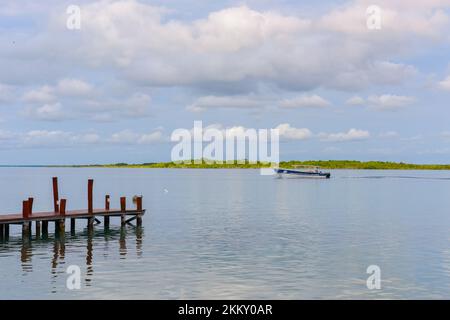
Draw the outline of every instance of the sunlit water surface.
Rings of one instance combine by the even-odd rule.
[[[129,205],[131,196],[142,194],[147,211],[141,230],[131,225],[121,228],[119,218],[112,218],[110,230],[105,232],[102,224],[95,226],[94,233],[89,233],[84,220],[77,221],[77,230],[73,235],[67,227],[64,237],[55,239],[51,226],[48,239],[36,239],[34,233],[31,240],[23,241],[19,226],[12,227],[9,240],[0,243],[0,298],[75,299],[277,299],[332,298],[342,299],[429,298],[450,298],[450,171],[334,171],[330,180],[277,179],[260,175],[258,170],[75,169],[61,168],[0,168],[0,212],[20,212],[23,198],[34,196],[34,210],[52,210],[51,176],[59,176],[60,196],[68,199],[67,209],[86,208],[86,183],[88,178],[94,178],[95,207],[104,207],[104,194],[111,194],[112,207],[119,207],[119,196],[127,196]],[[381,268],[381,290],[369,290],[366,285],[367,269],[372,264]],[[66,284],[70,264],[81,267],[81,290],[69,290]]]

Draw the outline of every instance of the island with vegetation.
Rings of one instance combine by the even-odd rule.
[[[282,168],[292,168],[299,165],[318,166],[324,169],[346,169],[379,170],[450,170],[450,164],[414,164],[399,162],[367,161],[341,160],[315,160],[301,161],[294,160],[290,161],[281,161],[278,166]],[[138,164],[119,163],[111,164],[76,165],[70,167],[93,167],[116,168],[173,168],[212,169],[252,169],[267,168],[273,166],[269,163],[257,162],[258,163],[240,162],[239,161],[219,163],[206,160],[201,161],[181,162],[154,162]]]

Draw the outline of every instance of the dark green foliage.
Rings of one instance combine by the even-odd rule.
[[[411,164],[400,162],[393,162],[371,161],[365,162],[350,160],[316,160],[300,161],[295,160],[280,162],[279,167],[287,168],[291,168],[296,165],[304,165],[319,166],[325,169],[366,169],[403,170],[450,170],[450,164]],[[193,161],[186,163],[163,162],[157,163],[129,164],[121,163],[106,165],[98,165],[76,166],[77,167],[117,167],[140,168],[201,168],[206,169],[229,168],[255,169],[265,167],[270,167],[270,163],[264,163],[260,162],[250,164],[246,159],[244,163],[238,163],[234,161],[230,163],[216,163],[203,159],[200,164]]]

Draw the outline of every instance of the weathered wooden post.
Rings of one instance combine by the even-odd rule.
[[[34,198],[30,197],[28,198],[29,206],[30,215],[32,214],[33,206],[33,204]]]
[[[36,238],[38,238],[40,237],[41,229],[41,222],[39,221],[35,221],[36,229]],[[32,215],[33,207],[34,198],[30,197],[28,198],[29,206],[29,212],[30,216]],[[30,233],[31,231],[32,224],[30,221]]]
[[[42,235],[43,239],[45,237],[47,237],[48,233],[48,221],[44,220],[43,222],[42,220]]]
[[[60,211],[59,212],[61,216],[65,216],[66,212],[66,201],[67,203],[66,199],[61,199],[60,202],[60,209],[59,207]]]
[[[88,213],[93,215],[93,188],[94,180],[92,179],[88,179]],[[89,217],[88,220],[88,225],[89,227],[93,227],[94,221],[94,217]]]
[[[105,210],[108,211],[110,210],[110,195],[106,195],[105,198]],[[110,217],[107,215],[105,215],[104,218],[104,228],[109,228],[110,221]]]
[[[136,207],[138,212],[136,217],[137,221],[136,219],[137,226],[141,226],[142,224],[142,214],[141,216],[142,208],[142,196],[140,196],[136,198]]]
[[[10,229],[9,224],[4,224],[4,239],[7,240],[8,240],[9,236],[9,233]]]
[[[22,215],[24,219],[28,219],[29,217],[29,202],[28,200],[24,200],[23,202],[22,209]]]
[[[106,195],[105,198],[105,210],[108,211],[110,210],[110,195]]]
[[[41,222],[39,221],[35,221],[35,226],[36,238],[38,239],[40,237],[41,233]]]
[[[58,221],[58,225],[59,231],[61,234],[65,233],[65,223],[66,205],[66,199],[61,199],[59,205],[59,213],[61,217],[62,218]]]
[[[59,202],[58,183],[58,179],[57,177],[53,177],[52,180],[53,196],[54,212],[57,213],[59,212]],[[44,221],[42,221],[42,235],[44,238],[47,237],[48,233],[48,221],[46,220]],[[55,228],[55,229],[57,232],[58,228]],[[55,226],[56,227],[56,223]]]
[[[59,203],[58,184],[58,179],[57,177],[53,177],[52,179],[53,187],[53,194],[54,210],[55,214],[57,212],[59,212]]]
[[[0,224],[0,239],[3,239],[4,237],[4,224]]]
[[[93,179],[89,179],[88,182],[88,211],[89,213],[93,213],[93,185],[94,181]]]
[[[22,215],[24,220],[22,224],[22,234],[23,236],[27,236],[30,235],[30,230],[31,222],[28,220],[30,216],[30,203],[28,200],[24,200],[23,202],[22,209]]]
[[[126,213],[125,215],[126,209],[126,197],[122,197],[120,198],[121,212],[122,212],[121,217],[121,224],[122,226],[126,224]]]
[[[71,233],[74,234],[76,229],[76,220],[75,218],[71,218],[70,220],[71,226]]]
[[[75,234],[76,224],[76,220],[75,218],[71,218],[70,221],[70,226],[71,234],[73,235]]]

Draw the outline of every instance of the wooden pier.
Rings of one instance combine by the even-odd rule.
[[[142,226],[142,217],[145,213],[145,209],[142,208],[142,196],[132,198],[136,206],[134,209],[126,209],[126,197],[120,197],[120,209],[110,209],[110,196],[105,194],[105,207],[102,209],[93,209],[93,191],[94,179],[88,179],[87,198],[87,209],[77,210],[66,210],[67,203],[67,199],[59,199],[58,186],[58,181],[57,177],[53,177],[52,183],[53,187],[53,203],[54,211],[50,212],[33,212],[33,205],[34,199],[30,197],[22,202],[22,213],[14,214],[0,214],[0,239],[9,239],[10,225],[22,225],[22,236],[25,237],[31,236],[32,232],[32,224],[35,223],[35,231],[37,236],[48,234],[48,223],[51,222],[55,223],[55,233],[64,233],[66,219],[70,219],[70,224],[71,232],[75,231],[77,219],[87,220],[87,228],[93,228],[94,224],[101,224],[100,218],[104,219],[104,227],[108,228],[110,224],[110,217],[120,217],[121,225],[128,224],[135,220],[137,226]]]

